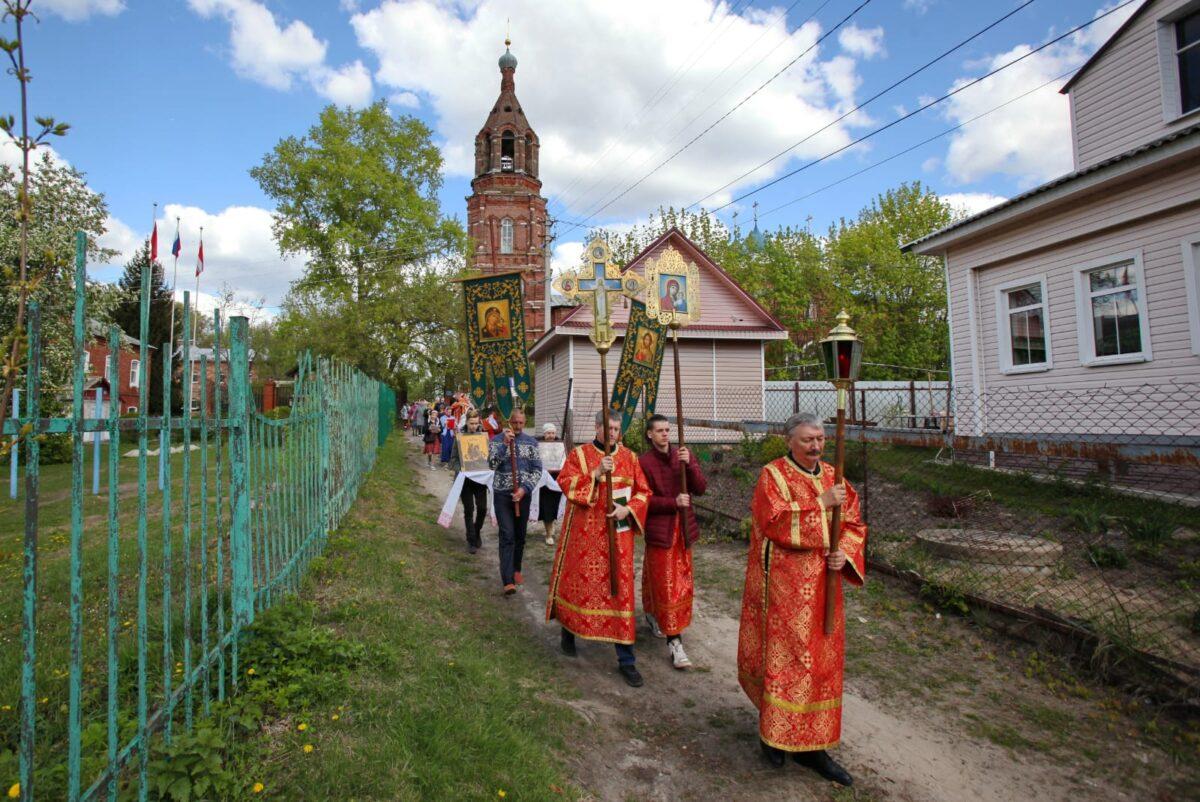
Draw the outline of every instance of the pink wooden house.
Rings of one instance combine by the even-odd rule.
[[[1146,0],[1062,89],[1070,101],[1074,171],[905,246],[907,251],[944,257],[948,285],[952,368],[956,391],[956,432],[971,435],[1050,433],[1105,437],[1200,436],[1200,0]]]
[[[702,321],[680,331],[681,380],[685,418],[738,422],[764,420],[765,342],[788,338],[786,329],[699,248],[675,228],[663,234],[631,261],[628,269],[641,273],[647,260],[672,247],[700,269]],[[592,324],[591,307],[583,304],[555,317],[555,325],[532,346],[529,353],[534,363],[535,406],[538,422],[555,422],[561,426],[570,382],[574,442],[584,442],[593,436],[593,415],[608,402],[601,397],[599,357],[587,336]],[[656,412],[675,416],[675,395],[672,357],[669,343],[665,352]],[[736,439],[739,433],[689,426],[688,438],[697,442]],[[608,358],[610,387],[617,370],[623,338],[618,338]],[[613,313],[614,327],[620,332],[625,328],[629,312],[628,302],[619,304]]]

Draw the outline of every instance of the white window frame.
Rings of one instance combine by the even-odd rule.
[[[511,218],[505,217],[500,222],[500,254],[510,254],[514,253],[515,234],[515,223]],[[507,243],[506,240],[506,228],[507,230]]]
[[[140,359],[131,359],[130,363],[129,378],[129,386],[131,389],[140,387]]]
[[[1053,368],[1052,346],[1050,329],[1049,298],[1047,284],[1047,277],[1045,273],[1011,280],[997,286],[995,292],[999,363],[1001,373],[1005,375],[1041,372],[1047,371]],[[1046,361],[1024,365],[1014,365],[1012,357],[1010,321],[1010,310],[1007,304],[1007,294],[1013,290],[1038,284],[1041,291],[1041,307],[1045,338]],[[1022,307],[1022,311],[1037,307]]]
[[[1157,39],[1159,59],[1163,119],[1167,124],[1200,116],[1200,107],[1183,113],[1180,80],[1177,60],[1178,50],[1176,43],[1176,23],[1181,19],[1200,9],[1200,0],[1196,0],[1177,9],[1170,14],[1158,20]]]
[[[1188,314],[1191,344],[1191,351],[1193,355],[1200,356],[1200,232],[1185,238],[1181,241],[1182,259],[1187,297]]]
[[[1079,358],[1081,366],[1092,367],[1148,362],[1152,360],[1152,355],[1148,300],[1142,253],[1141,249],[1095,259],[1075,267],[1076,309]],[[1141,347],[1141,352],[1098,357],[1095,352],[1094,328],[1090,301],[1092,296],[1087,278],[1089,272],[1102,268],[1116,266],[1130,261],[1136,280]]]

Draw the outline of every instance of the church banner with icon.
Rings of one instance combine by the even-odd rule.
[[[520,399],[528,397],[531,391],[530,372],[527,355],[523,313],[524,307],[521,271],[458,280],[463,286],[465,303],[469,370],[471,381],[471,399],[475,407],[482,409],[487,403],[489,389],[502,416],[507,419]]]
[[[666,327],[648,314],[646,306],[638,301],[632,301],[621,358],[610,401],[610,410],[622,413],[622,432],[627,430],[641,400],[645,396],[645,411],[647,415],[654,413],[666,338]]]

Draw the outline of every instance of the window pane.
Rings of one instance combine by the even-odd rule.
[[[1016,309],[1034,305],[1040,303],[1042,299],[1041,286],[1039,284],[1029,286],[1007,291],[1008,299],[1008,305],[1010,309]]]
[[[1046,355],[1044,323],[1041,310],[1024,311],[1010,314],[1010,334],[1012,354],[1012,364],[1016,366],[1046,363]]]
[[[1180,79],[1181,105],[1181,113],[1186,113],[1200,107],[1200,46],[1194,46],[1178,55],[1178,68]]]
[[[1092,299],[1092,311],[1095,342],[1095,353],[1097,357],[1136,353],[1141,352],[1140,325],[1137,307],[1137,290],[1128,290],[1096,297]]]
[[[1089,278],[1090,290],[1093,292],[1101,290],[1136,284],[1136,280],[1132,268],[1132,263],[1103,268],[1089,272]]]
[[[1200,12],[1196,12],[1180,20],[1176,23],[1177,45],[1177,49],[1181,49],[1187,45],[1200,41]]]

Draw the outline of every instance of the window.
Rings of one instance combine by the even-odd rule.
[[[1045,275],[1030,280],[1025,278],[1001,285],[997,290],[997,316],[999,335],[1000,366],[1003,373],[1018,373],[1049,370],[1052,366]]]
[[[1182,243],[1182,257],[1184,269],[1191,340],[1191,349],[1193,354],[1200,356],[1200,232],[1190,237],[1184,239]]]
[[[1180,113],[1185,114],[1200,107],[1200,9],[1174,22],[1175,38],[1175,51],[1176,67],[1178,71],[1180,94]]]
[[[91,373],[91,363],[90,354],[88,351],[84,350],[81,355],[81,364],[82,372],[85,378]]]
[[[140,387],[140,360],[136,359],[130,360],[129,387],[132,388],[136,388]]]
[[[514,226],[513,221],[509,218],[505,218],[501,221],[500,228],[500,253],[505,254],[513,253],[514,231]]]
[[[555,370],[555,354],[551,353],[551,370]]]
[[[513,132],[505,131],[501,138],[501,171],[510,172],[514,170],[515,146],[515,138]]]
[[[126,412],[129,413],[135,413],[138,411],[136,406],[131,405],[126,408]]]
[[[1150,341],[1140,252],[1091,263],[1080,267],[1077,276],[1077,311],[1081,362],[1086,365],[1098,365],[1147,361],[1150,357]]]
[[[199,364],[193,361],[190,367],[190,378],[189,380],[191,384],[195,384],[199,382]]]

